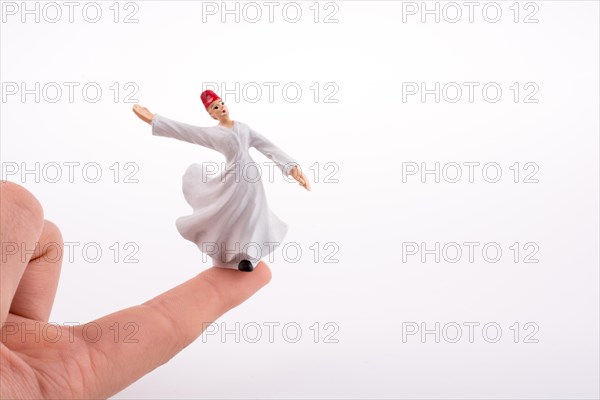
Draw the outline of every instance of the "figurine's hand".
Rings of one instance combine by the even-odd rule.
[[[292,168],[290,172],[293,178],[297,180],[301,186],[310,191],[310,184],[308,179],[303,173],[299,167],[296,166],[292,167]]]
[[[60,232],[56,225],[44,220],[42,207],[32,194],[16,184],[0,181],[0,241],[2,245],[0,271],[0,398],[77,398],[108,398],[170,359],[200,335],[206,327],[224,313],[243,302],[270,281],[271,274],[267,265],[261,262],[251,274],[218,267],[210,268],[184,283],[143,304],[116,312],[84,325],[64,326],[47,324],[57,287],[63,251],[63,244]]]
[[[151,112],[146,108],[137,104],[136,103],[133,107],[133,112],[141,119],[145,122],[149,124],[151,124],[154,117],[154,114]]]

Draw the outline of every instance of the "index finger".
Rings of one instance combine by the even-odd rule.
[[[123,340],[114,341],[113,335],[104,335],[98,342],[89,344],[91,364],[94,368],[94,381],[89,385],[93,393],[87,393],[92,397],[108,397],[123,389],[157,367],[165,363],[191,343],[203,332],[205,328],[226,312],[245,301],[271,280],[270,268],[262,260],[251,274],[241,273],[236,270],[212,267],[180,285],[141,305],[123,310],[106,316],[94,321],[106,333],[115,323],[128,324],[138,330],[133,341],[129,343]]]

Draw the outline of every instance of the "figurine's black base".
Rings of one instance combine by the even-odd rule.
[[[252,272],[254,268],[251,262],[247,260],[242,260],[239,264],[238,266],[238,270],[245,272]]]

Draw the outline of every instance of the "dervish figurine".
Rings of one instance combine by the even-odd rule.
[[[196,244],[200,250],[213,260],[214,266],[248,272],[253,271],[259,261],[277,248],[287,234],[288,226],[269,209],[262,179],[241,175],[248,165],[255,165],[261,171],[249,154],[249,148],[254,147],[277,165],[284,175],[293,177],[303,188],[310,191],[310,183],[302,171],[298,162],[262,135],[243,122],[230,119],[229,111],[223,100],[213,91],[205,89],[200,98],[208,114],[220,124],[210,127],[199,127],[176,121],[152,112],[137,104],[133,106],[134,113],[141,119],[151,125],[153,135],[173,138],[206,147],[222,153],[225,157],[225,166],[220,175],[210,177],[215,171],[197,163],[191,164],[183,175],[182,186],[184,197],[193,210],[192,214],[180,217],[176,221],[176,228],[184,238]]]

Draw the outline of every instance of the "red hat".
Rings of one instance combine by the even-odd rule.
[[[206,90],[201,94],[200,98],[204,105],[207,111],[208,111],[208,107],[216,100],[220,100],[221,98],[215,93],[211,90]]]

